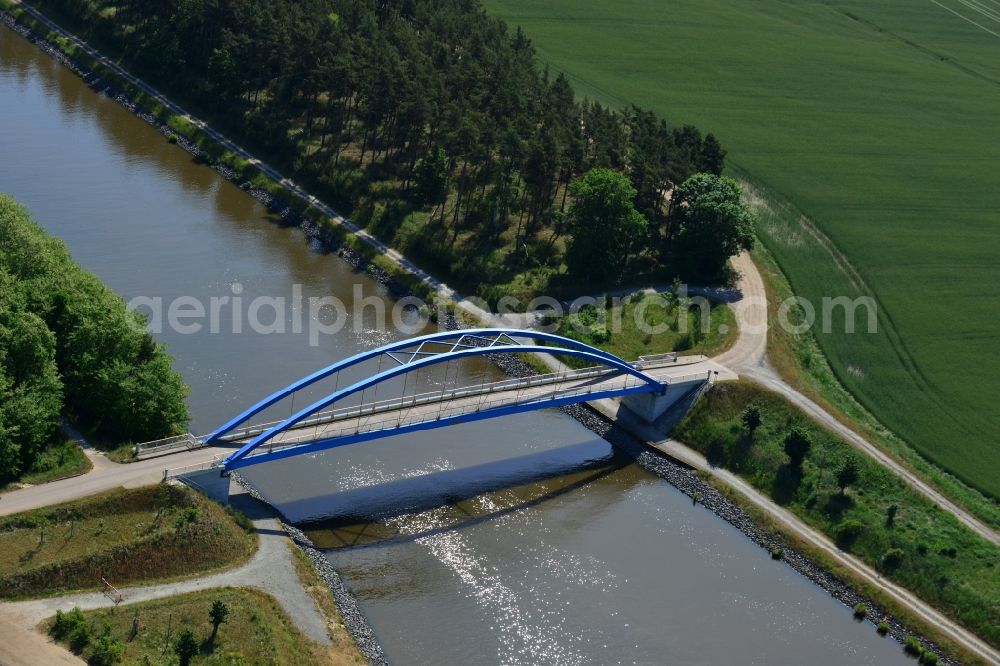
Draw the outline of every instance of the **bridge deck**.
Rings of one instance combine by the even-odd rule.
[[[371,403],[320,414],[275,437],[260,449],[262,453],[319,441],[387,430],[511,406],[574,397],[581,397],[632,388],[640,391],[646,384],[636,377],[602,367],[577,370],[421,394]],[[641,369],[668,387],[707,379],[711,372],[720,372],[720,378],[727,379],[733,373],[702,357],[687,357],[671,362],[659,362]],[[263,424],[233,433],[226,440],[236,443],[245,443],[274,424]]]
[[[560,399],[578,402],[605,397],[605,393],[627,389],[643,390],[643,382],[636,377],[602,366],[500,381],[375,401],[318,413],[275,437],[258,451],[264,453],[308,444],[312,442],[398,429],[403,427],[519,405],[547,402]],[[736,379],[734,373],[703,356],[676,357],[672,355],[642,358],[633,365],[664,384],[668,392],[671,385],[684,385],[706,379],[715,372],[718,379]],[[186,435],[136,446],[137,457],[144,458],[202,446],[206,439]],[[231,444],[241,445],[282,422],[277,421],[244,426],[221,439]]]

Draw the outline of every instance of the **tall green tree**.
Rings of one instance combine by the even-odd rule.
[[[627,177],[621,172],[606,168],[596,168],[572,183],[570,188],[574,201],[569,211],[571,240],[567,249],[566,260],[570,275],[589,281],[601,281],[620,278],[626,271],[639,243],[645,235],[648,222],[635,208],[634,201],[637,192]]]
[[[74,263],[64,245],[44,232],[12,198],[0,195],[0,476],[10,476],[29,468],[42,448],[54,440],[61,415],[110,442],[151,440],[181,431],[187,425],[186,388],[162,346],[155,343],[136,314],[127,311],[124,301],[96,278]]]
[[[728,259],[742,251],[753,248],[755,223],[753,215],[741,202],[741,188],[734,179],[700,172],[692,176],[677,187],[672,196],[667,249],[671,255],[687,265],[698,277],[717,278],[724,275]]]

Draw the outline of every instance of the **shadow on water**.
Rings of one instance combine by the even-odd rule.
[[[297,523],[320,549],[354,548],[408,541],[485,522],[544,502],[604,478],[632,463],[631,458],[604,447],[596,450],[593,443],[585,443],[459,469],[434,472],[285,504],[279,508],[286,515],[309,515]],[[400,519],[407,515],[436,509],[443,513],[432,529],[400,532]]]

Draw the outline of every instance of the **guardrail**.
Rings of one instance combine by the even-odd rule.
[[[404,414],[401,410],[396,416],[376,420],[364,419],[358,416],[356,421],[342,428],[320,431],[317,423],[312,433],[305,433],[306,427],[290,430],[282,440],[273,443],[266,448],[268,452],[304,445],[320,438],[327,439],[363,434],[431,422],[489,410],[493,408],[505,406],[522,401],[520,396],[515,396],[514,400],[504,397],[497,397],[474,404],[465,404],[452,407],[445,407],[431,415],[425,412],[416,415]],[[592,384],[582,388],[578,386],[525,396],[528,401],[547,401],[561,398],[582,396],[609,389],[607,385]],[[694,382],[711,382],[712,370],[702,372],[692,373],[670,378],[669,385],[679,385]],[[628,388],[642,385],[644,381],[632,376],[627,376],[620,388]],[[303,433],[297,438],[293,433]]]
[[[576,380],[620,374],[620,370],[599,366],[530,376],[447,390],[433,391],[320,412],[295,425],[295,430],[302,430],[332,422],[392,411],[399,411],[424,405],[483,395],[514,392],[519,393],[525,389]],[[204,439],[190,434],[177,436],[136,445],[136,457],[140,459],[168,453],[182,449],[189,450],[206,446]],[[284,422],[284,419],[246,426],[230,432],[221,440],[231,442],[241,441],[257,436]],[[679,358],[676,352],[641,357],[633,364],[637,369],[645,370],[677,363]],[[667,384],[689,381],[688,375],[660,380]],[[637,384],[642,381],[630,376],[625,382],[633,381]],[[596,385],[592,385],[587,392],[593,392]],[[560,393],[559,395],[578,395]]]
[[[222,464],[222,454],[217,454],[210,460],[202,462],[174,468],[164,468],[162,481],[166,481],[173,478],[194,472],[211,470],[221,468]]]
[[[171,452],[178,449],[184,449],[189,450],[195,448],[199,448],[204,445],[204,442],[190,433],[184,434],[148,442],[136,444],[134,450],[136,459],[143,459]]]

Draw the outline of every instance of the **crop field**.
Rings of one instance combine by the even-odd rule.
[[[821,313],[822,297],[870,295],[878,301],[878,334],[846,333],[840,316],[832,318],[830,332],[815,331],[839,378],[876,416],[934,462],[989,495],[1000,498],[1000,412],[995,397],[1000,391],[998,352],[1000,312],[1000,123],[1000,0],[804,0],[795,4],[770,0],[485,0],[487,8],[525,30],[550,68],[568,73],[579,93],[621,105],[634,103],[652,108],[676,124],[690,122],[716,134],[729,153],[729,169],[762,191],[762,237],[795,287]]]

